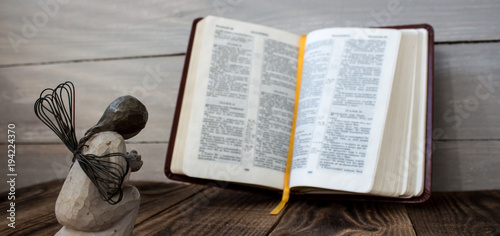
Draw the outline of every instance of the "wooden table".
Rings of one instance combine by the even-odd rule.
[[[404,204],[365,202],[333,202],[313,200],[292,200],[280,214],[274,216],[269,214],[279,201],[279,196],[268,196],[204,186],[173,183],[145,182],[134,182],[141,193],[141,204],[133,235],[342,235],[346,234],[387,235],[498,235],[500,231],[500,190],[488,191],[434,193],[430,200],[423,204]],[[54,210],[55,202],[63,182],[57,180],[17,190],[17,214],[16,230],[4,227],[0,228],[0,235],[52,235],[61,228],[55,217]],[[0,212],[7,212],[6,201],[2,199]]]

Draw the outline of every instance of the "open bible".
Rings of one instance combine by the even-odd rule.
[[[194,20],[165,164],[165,173],[170,179],[201,183],[215,183],[223,187],[280,191],[288,188],[292,194],[350,199],[368,198],[412,202],[422,202],[430,196],[431,160],[433,47],[433,29],[428,25],[412,25],[382,28],[330,28],[313,31],[303,36],[268,27],[212,16]]]

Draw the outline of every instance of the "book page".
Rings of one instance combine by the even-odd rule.
[[[371,190],[386,117],[401,35],[397,30],[383,29],[334,28],[310,32],[307,38],[297,121],[292,169],[291,186],[307,186],[365,193]]]
[[[299,36],[267,27],[215,17],[208,16],[198,24],[203,34],[196,36],[199,43],[192,55],[191,65],[196,65],[196,70],[190,68],[186,86],[186,102],[183,102],[181,117],[183,125],[179,129],[179,143],[183,146],[178,152],[174,151],[174,155],[182,155],[184,158],[176,163],[176,170],[183,174],[193,177],[260,185],[281,189],[283,185],[283,181],[290,136],[294,102],[296,68]]]
[[[383,139],[383,144],[379,153],[381,157],[376,170],[375,181],[371,194],[378,195],[397,197],[403,194],[407,188],[409,162],[408,147],[411,134],[410,130],[410,126],[413,120],[411,116],[413,103],[415,103],[413,90],[414,86],[417,59],[418,33],[416,29],[405,29],[400,31],[402,35],[398,58],[393,85],[393,90],[389,104],[388,116],[386,122]]]
[[[412,122],[410,128],[410,136],[408,152],[409,159],[408,172],[408,187],[404,194],[408,196],[418,196],[422,194],[424,186],[425,162],[425,136],[427,100],[427,78],[428,69],[427,65],[428,61],[428,40],[428,32],[424,29],[418,29],[417,67],[416,72],[413,90]]]

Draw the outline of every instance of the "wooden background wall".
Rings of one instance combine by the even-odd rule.
[[[143,155],[144,167],[132,176],[133,180],[168,181],[163,173],[163,165],[190,27],[193,19],[211,14],[265,25],[300,34],[323,27],[344,26],[376,26],[421,23],[430,23],[435,29],[435,73],[433,190],[441,191],[500,189],[498,173],[500,169],[500,16],[500,2],[493,0],[476,1],[460,0],[433,1],[427,0],[328,1],[214,0],[206,1],[156,0],[138,1],[5,0],[0,2],[0,122],[0,154],[0,178],[4,183],[7,171],[7,124],[16,124],[16,148],[17,188],[64,177],[68,171],[71,156],[55,135],[34,116],[33,104],[42,89],[70,80],[76,85],[77,136],[81,137],[86,129],[95,124],[108,104],[117,97],[126,94],[134,95],[144,102],[149,110],[150,118],[146,129],[128,142],[128,149],[136,149]],[[1,184],[0,192],[7,191],[7,185]]]

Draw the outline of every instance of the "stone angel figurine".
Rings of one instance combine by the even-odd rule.
[[[44,90],[35,104],[35,114],[58,135],[74,155],[73,160],[74,162],[68,174],[56,201],[55,212],[57,220],[63,226],[56,235],[131,235],[139,208],[140,200],[140,193],[135,187],[127,184],[131,172],[139,170],[143,163],[139,154],[134,150],[126,152],[125,140],[136,135],[145,127],[148,117],[147,109],[140,101],[131,96],[123,96],[116,99],[109,105],[96,125],[90,128],[78,143],[74,131],[74,88],[72,82],[66,82],[53,89]],[[69,109],[65,106],[69,104]]]

